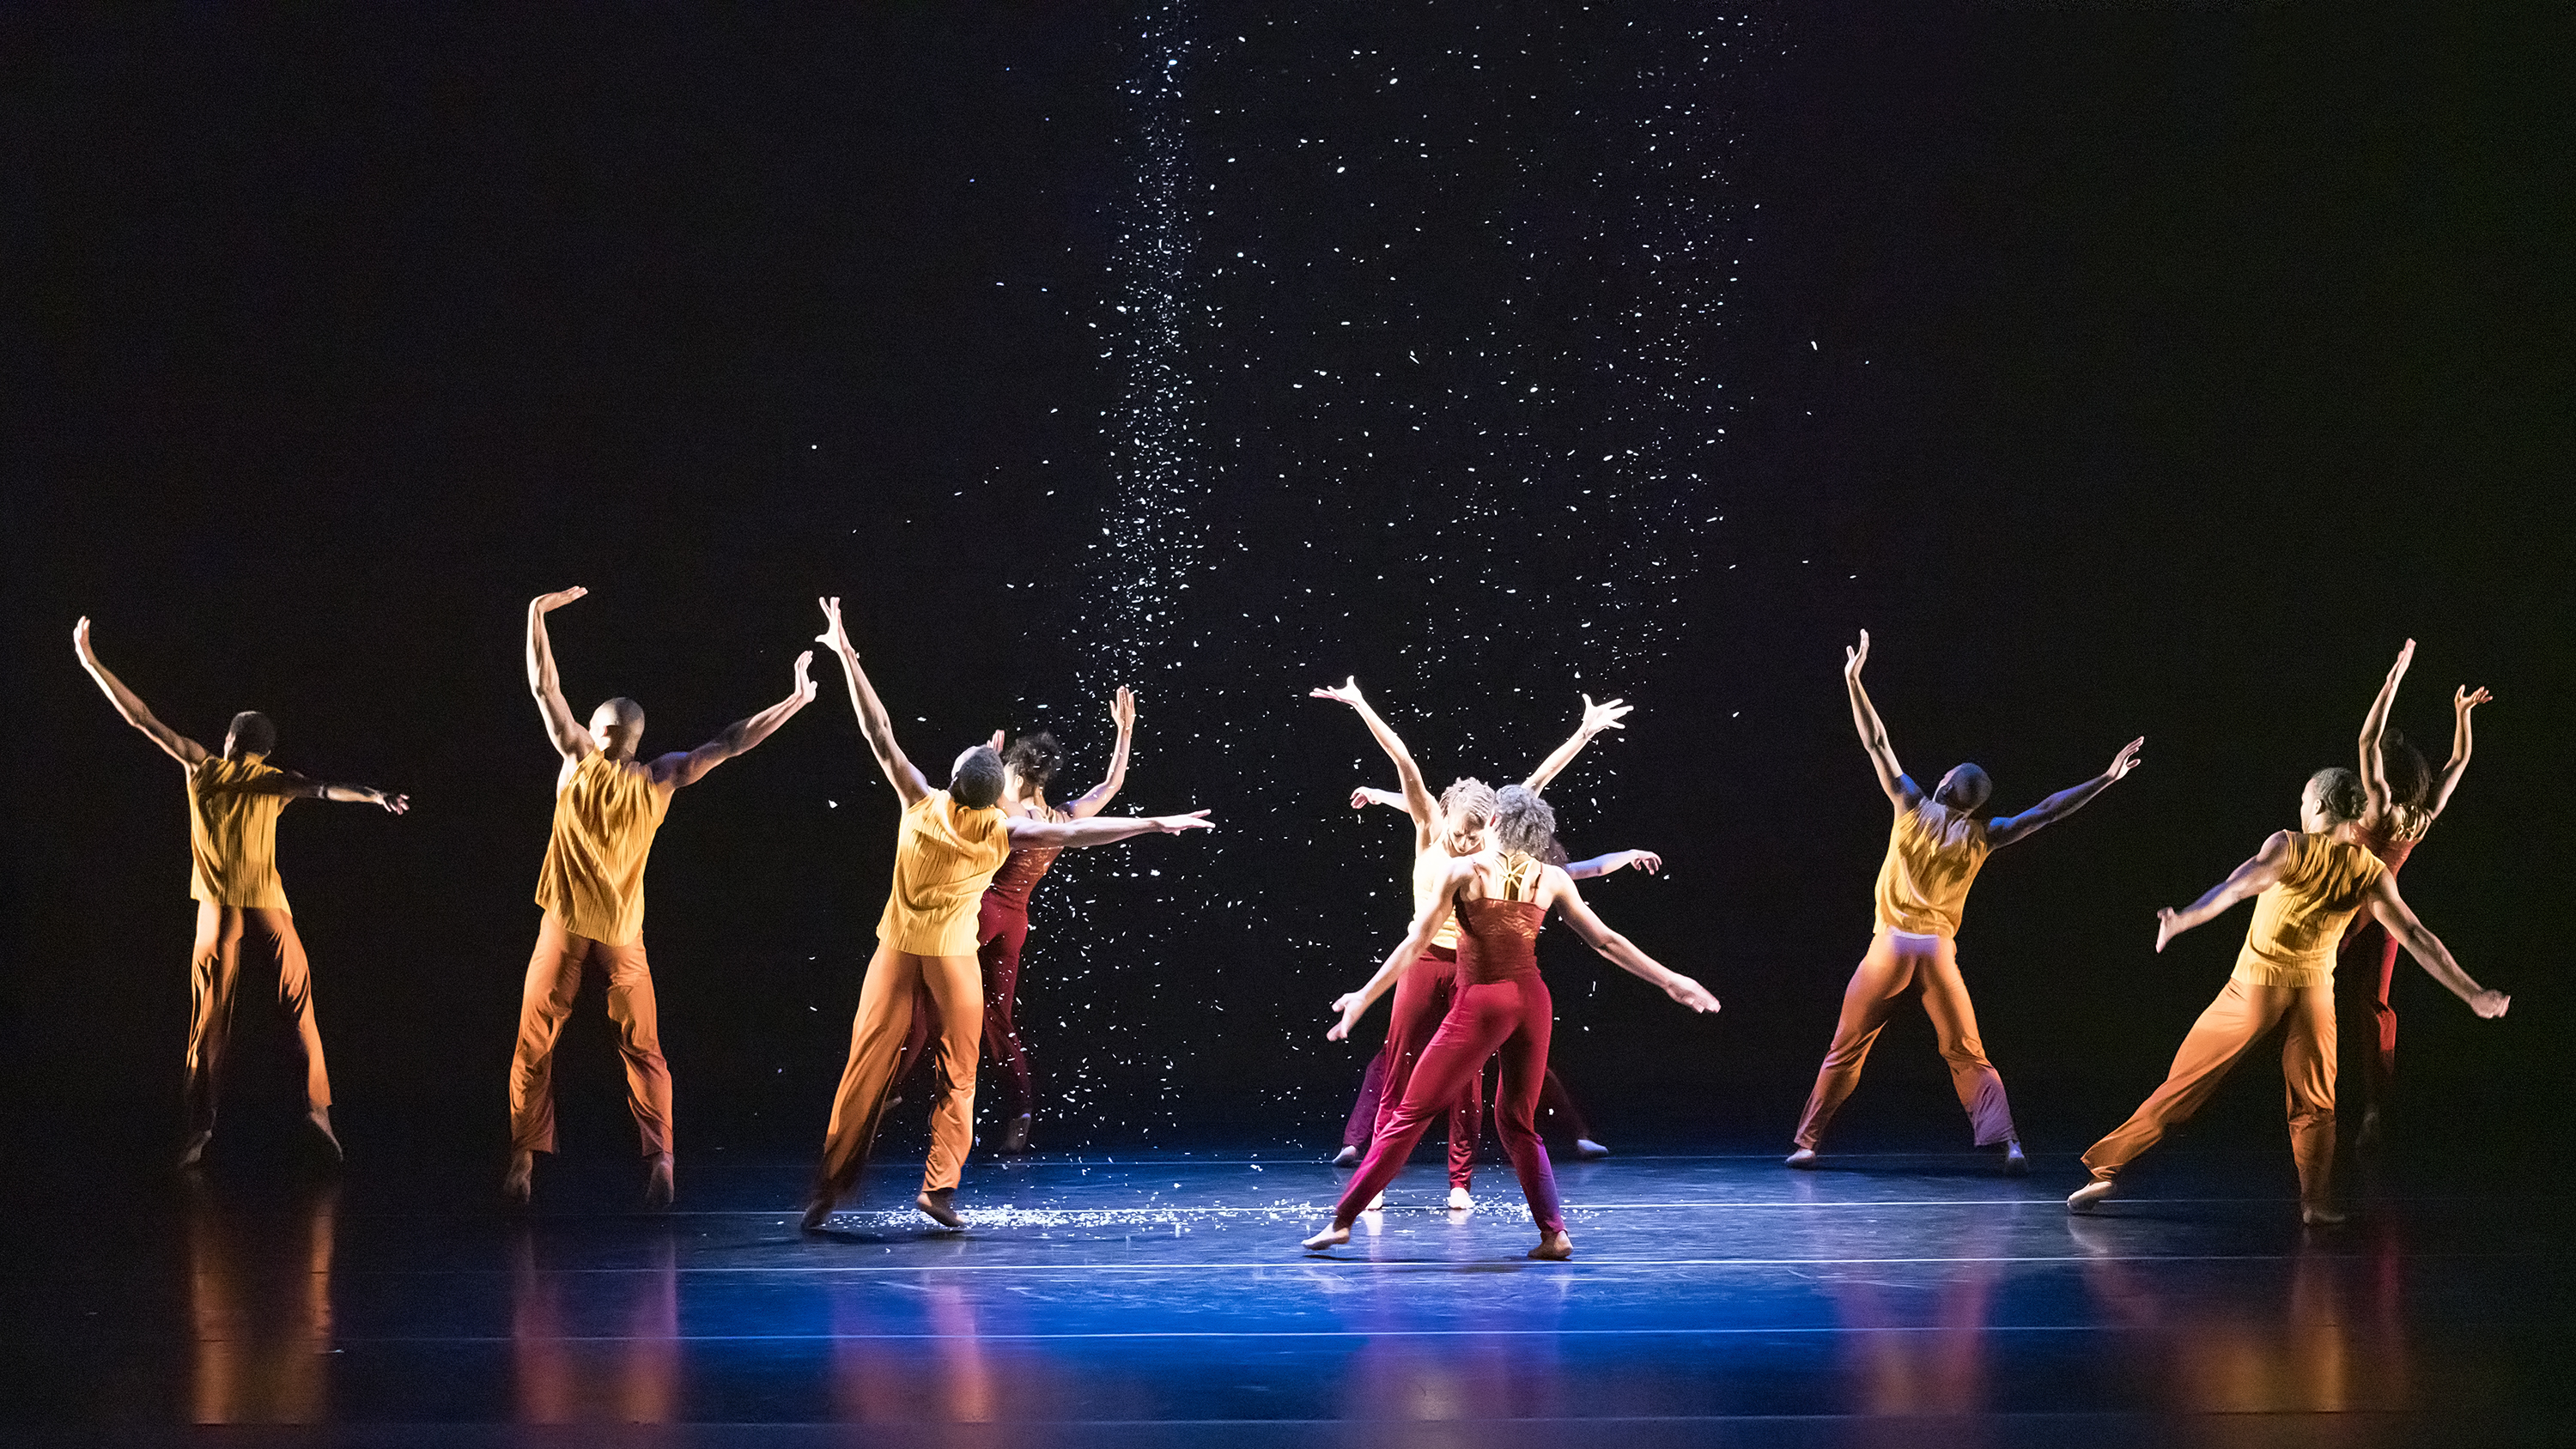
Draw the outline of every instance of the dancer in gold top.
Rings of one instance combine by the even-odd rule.
[[[2216,917],[2250,894],[2259,899],[2231,979],[2188,1032],[2166,1080],[2121,1127],[2095,1144],[2082,1158],[2095,1179],[2068,1198],[2069,1210],[2083,1212],[2112,1195],[2117,1173],[2206,1103],[2230,1069],[2277,1025],[2286,1024],[2283,1053],[2293,1154],[2299,1174],[2303,1223],[2330,1224],[2344,1220],[2331,1201],[2337,1066],[2334,979],[2336,946],[2349,920],[2364,908],[2431,974],[2483,1019],[2503,1016],[2510,996],[2482,988],[2463,971],[2440,940],[2415,917],[2398,892],[2394,874],[2356,839],[2368,800],[2356,774],[2339,768],[2321,771],[2307,782],[2300,803],[2300,831],[2276,831],[2257,854],[2189,907],[2159,910],[2158,953],[2176,936]]]
[[[179,1163],[182,1170],[197,1168],[212,1138],[243,950],[251,941],[276,969],[279,1013],[293,1026],[288,1048],[302,1059],[308,1122],[331,1161],[342,1153],[330,1118],[331,1090],[313,1005],[309,967],[275,863],[275,826],[288,799],[305,798],[373,804],[398,815],[407,809],[407,797],[378,789],[329,784],[266,763],[276,740],[273,723],[261,713],[245,711],[232,718],[220,756],[166,725],[98,659],[90,643],[90,621],[84,616],[73,629],[76,656],[122,717],[182,765],[187,780],[192,860],[191,895],[199,904],[191,971],[193,1009],[186,1056],[186,1136]]]
[[[971,1144],[976,1072],[981,1046],[984,994],[977,948],[978,906],[995,873],[1014,850],[1077,848],[1108,844],[1142,834],[1212,828],[1205,811],[1170,816],[1051,820],[1011,814],[1000,806],[1006,776],[1000,751],[983,744],[956,756],[948,789],[934,789],[897,743],[887,713],[862,668],[843,625],[838,597],[820,600],[828,626],[817,639],[840,658],[862,734],[902,804],[892,885],[853,1024],[852,1044],[827,1127],[825,1146],[802,1222],[807,1231],[821,1230],[838,1201],[855,1188],[891,1095],[918,993],[926,990],[940,1016],[931,1116],[933,1139],[915,1206],[947,1229],[964,1226],[952,1203],[964,1158]]]
[[[2121,748],[2103,774],[2051,796],[2019,815],[1986,819],[1974,814],[1992,792],[1987,773],[1970,762],[1953,767],[1928,796],[1898,765],[1885,728],[1860,681],[1870,640],[1863,630],[1857,648],[1846,648],[1845,678],[1855,726],[1895,813],[1887,852],[1875,887],[1876,935],[1847,986],[1838,1026],[1797,1129],[1787,1166],[1810,1169],[1835,1112],[1856,1086],[1869,1049],[1901,997],[1917,994],[1931,1019],[1958,1098],[1971,1117],[1977,1146],[2004,1145],[2007,1173],[2027,1171],[2003,1083],[1982,1050],[1972,1003],[1957,964],[1955,941],[1968,889],[1988,855],[2075,811],[2136,767],[2143,737]]]
[[[766,710],[732,724],[706,745],[642,762],[638,755],[645,714],[635,701],[619,696],[600,705],[583,728],[562,694],[545,621],[546,614],[587,595],[578,587],[537,597],[528,607],[526,648],[529,683],[551,740],[562,757],[551,834],[535,897],[545,913],[523,986],[522,1010],[509,1088],[513,1151],[503,1186],[505,1198],[522,1205],[531,1197],[534,1154],[556,1148],[551,1071],[555,1045],[588,971],[606,978],[608,1013],[618,1033],[631,1107],[648,1164],[645,1200],[650,1207],[668,1206],[673,1192],[671,1082],[659,1044],[655,994],[642,935],[644,874],[651,844],[675,791],[755,746],[816,697],[808,651],[796,659],[789,695]]]

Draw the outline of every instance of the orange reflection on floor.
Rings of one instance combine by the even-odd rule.
[[[215,1201],[211,1187],[190,1181],[185,1230],[192,1334],[189,1412],[197,1424],[317,1423],[330,1417],[329,1371],[333,1328],[331,1274],[337,1234],[339,1188],[335,1182],[319,1186],[296,1210],[281,1241],[269,1228],[272,1219],[236,1219]],[[290,1271],[276,1272],[269,1264],[282,1253]]]
[[[681,1345],[679,1339],[677,1245],[668,1235],[656,1239],[647,1250],[651,1261],[637,1272],[588,1276],[591,1286],[628,1296],[597,1329],[586,1329],[569,1309],[565,1297],[573,1278],[546,1272],[538,1262],[534,1235],[523,1229],[513,1244],[512,1338],[516,1419],[528,1423],[668,1423],[676,1417],[680,1400]]]

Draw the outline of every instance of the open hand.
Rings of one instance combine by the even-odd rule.
[[[1005,746],[1005,731],[997,728],[987,742],[988,747],[998,752],[1002,751]]]
[[[2171,939],[2182,930],[2178,914],[2173,908],[2160,908],[2157,913],[2158,927],[2155,950],[2159,955]]]
[[[1206,818],[1210,813],[1207,809],[1180,815],[1154,817],[1153,822],[1157,830],[1163,833],[1174,833],[1194,829],[1213,829],[1213,822]]]
[[[89,639],[91,622],[87,616],[83,616],[76,622],[73,632],[73,640],[77,657],[85,664],[95,663],[96,658]]]
[[[1117,689],[1111,705],[1111,713],[1114,725],[1122,735],[1132,733],[1137,720],[1137,709],[1135,697],[1130,688],[1122,685]]]
[[[1626,858],[1624,862],[1650,874],[1658,873],[1663,862],[1657,853],[1645,850],[1632,850],[1623,853]]]
[[[1584,711],[1580,730],[1587,736],[1596,735],[1604,729],[1624,729],[1621,719],[1633,710],[1633,706],[1626,706],[1622,700],[1615,698],[1596,705],[1588,694],[1582,696],[1584,700]]]
[[[841,600],[837,595],[817,600],[828,622],[824,631],[816,636],[816,642],[838,653],[855,654],[845,629],[841,613]]]
[[[2114,782],[2119,781],[2143,762],[2137,758],[2138,751],[2143,747],[2144,736],[2127,743],[2115,756],[2110,766],[2105,772],[2108,779]]]
[[[396,794],[378,789],[370,791],[370,800],[390,813],[399,815],[408,812],[408,795]]]
[[[2506,993],[2489,989],[2479,991],[2468,999],[2468,1004],[2474,1013],[2482,1019],[2496,1019],[2505,1016],[2511,997]]]
[[[550,612],[585,597],[588,591],[586,587],[577,586],[541,595],[532,601],[531,607],[534,612],[541,614]]]
[[[2466,717],[2476,706],[2494,701],[2491,692],[2483,687],[2473,689],[2462,685],[2455,693],[2454,702],[2455,713]],[[87,623],[83,620],[84,629]]]
[[[1364,703],[1363,697],[1354,675],[1342,685],[1319,687],[1310,691],[1310,697],[1335,700],[1358,707]]]
[[[1340,1014],[1340,1019],[1327,1033],[1328,1040],[1339,1041],[1346,1039],[1367,1007],[1363,993],[1354,991],[1336,999],[1332,1004],[1332,1009]]]
[[[1665,984],[1663,988],[1670,999],[1696,1013],[1714,1013],[1720,1010],[1720,1003],[1706,987],[1693,978],[1675,973]]]
[[[817,696],[818,688],[809,673],[813,655],[812,651],[808,650],[800,653],[794,663],[792,673],[792,694],[800,706],[813,701]]]

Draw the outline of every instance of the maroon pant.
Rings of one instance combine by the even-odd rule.
[[[1453,948],[1435,947],[1416,959],[1398,980],[1391,1009],[1380,1094],[1370,1141],[1382,1135],[1405,1097],[1424,1051],[1439,1031],[1454,1002],[1456,990],[1456,954]],[[1474,1157],[1483,1114],[1482,1061],[1449,1101],[1448,1174],[1452,1186],[1471,1188]]]
[[[1504,981],[1456,986],[1450,1010],[1415,1064],[1399,1105],[1384,1118],[1370,1149],[1337,1205],[1333,1221],[1346,1227],[1397,1175],[1433,1119],[1451,1111],[1490,1057],[1501,1056],[1500,1075],[1495,1103],[1498,1133],[1518,1175],[1535,1222],[1545,1234],[1563,1231],[1564,1222],[1550,1163],[1533,1121],[1552,1031],[1552,999],[1542,979],[1532,974]]]
[[[2375,919],[2368,919],[2346,934],[2339,946],[2335,980],[2341,1036],[2363,1054],[2362,1105],[2367,1110],[2377,1108],[2386,1100],[2393,1085],[2397,1020],[2390,998],[2400,946]]]
[[[1589,1139],[1594,1135],[1552,1065],[1546,1072],[1537,1109],[1537,1125],[1544,1140],[1570,1142]],[[1372,1142],[1384,1095],[1388,1053],[1382,1048],[1365,1069],[1360,1091],[1344,1128],[1343,1146],[1364,1149]]]
[[[1025,1049],[1013,1023],[1017,979],[1023,947],[1030,928],[1027,912],[987,893],[979,907],[978,955],[982,970],[984,1017],[982,1056],[1001,1067],[999,1100],[1005,1119],[1033,1112],[1032,1076]],[[938,1009],[925,990],[916,997],[911,1029],[896,1068],[895,1082],[904,1082],[916,1068],[938,1026]]]

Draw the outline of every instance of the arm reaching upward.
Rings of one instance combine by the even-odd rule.
[[[1524,787],[1538,794],[1571,762],[1596,735],[1607,729],[1624,729],[1623,718],[1634,709],[1615,698],[1597,705],[1585,694],[1583,716],[1575,733],[1540,763],[1523,782]]]
[[[2428,805],[2430,815],[2437,817],[2445,809],[2469,762],[2473,744],[2471,713],[2476,706],[2492,701],[2493,697],[2487,689],[2461,686],[2454,695],[2455,726],[2452,753],[2436,782]]]
[[[2136,757],[2143,744],[2143,736],[2124,745],[2103,774],[2047,797],[2028,811],[1989,822],[1988,839],[1993,849],[2008,845],[2076,811],[2143,762]]]
[[[1857,648],[1847,647],[1844,673],[1855,726],[1885,793],[1898,810],[1905,810],[1921,798],[1922,792],[1902,770],[1894,754],[1886,730],[1860,679],[1871,644],[1866,630],[1862,630]]]
[[[2415,641],[2407,639],[2365,717],[2358,740],[2360,775],[2366,798],[2365,818],[2374,822],[2386,819],[2392,800],[2381,756],[2381,747],[2391,706],[2415,651]]]
[[[1607,960],[1663,991],[1671,1000],[1698,1014],[1719,1011],[1719,1001],[1698,981],[1665,968],[1601,921],[1579,894],[1571,879],[1559,868],[1549,868],[1555,887],[1552,904],[1561,909],[1571,930]]]
[[[206,794],[269,794],[338,802],[374,804],[392,813],[401,814],[408,810],[408,796],[376,788],[325,783],[289,770],[278,769],[269,774],[203,786]]]
[[[694,783],[719,764],[754,748],[817,696],[817,686],[808,675],[813,653],[807,650],[799,655],[793,666],[790,692],[778,704],[728,726],[713,740],[689,752],[667,754],[656,759],[649,769],[654,783],[674,790]]]
[[[1179,833],[1186,830],[1215,828],[1207,810],[1184,814],[1152,817],[1118,817],[1077,819],[1055,822],[1017,816],[1006,819],[1006,828],[1012,848],[1081,848],[1110,844],[1148,833]]]
[[[587,595],[586,588],[578,586],[537,597],[530,602],[527,620],[526,657],[530,688],[538,703],[547,732],[559,753],[567,760],[580,760],[597,749],[589,732],[578,722],[561,692],[558,671],[552,654],[544,615]]]
[[[906,809],[930,794],[931,787],[920,771],[907,759],[893,735],[890,718],[861,667],[843,624],[838,596],[819,600],[828,624],[816,640],[834,652],[842,664],[857,719],[874,756],[895,790]]]
[[[1405,940],[1389,956],[1363,987],[1336,999],[1331,1007],[1341,1018],[1327,1033],[1328,1040],[1344,1041],[1372,1004],[1394,986],[1406,968],[1428,948],[1431,941],[1454,911],[1454,893],[1458,884],[1472,875],[1475,867],[1470,860],[1454,861],[1436,895],[1420,909]]]
[[[1123,784],[1130,758],[1132,737],[1137,717],[1135,698],[1128,686],[1119,686],[1113,699],[1110,712],[1117,731],[1112,760],[1107,774],[1100,784],[1076,799],[1068,807],[1068,813],[1078,819],[1096,816],[1109,804]]]
[[[2184,910],[2164,908],[2157,912],[2159,925],[2155,950],[2160,953],[2173,937],[2207,922],[2241,900],[2257,894],[2278,882],[2286,866],[2291,832],[2281,831],[2270,836],[2256,856],[2241,864],[2232,874]]]
[[[2429,975],[2460,998],[2481,1018],[2493,1019],[2504,1015],[2509,1005],[2509,994],[2480,987],[2458,964],[2438,937],[2421,923],[2400,896],[2394,876],[2383,871],[2371,889],[2368,908],[2393,939],[2397,940]]]
[[[1405,805],[1417,828],[1416,852],[1428,849],[1440,830],[1439,809],[1406,745],[1367,702],[1353,676],[1342,686],[1320,687],[1310,691],[1310,697],[1330,699],[1348,704],[1358,711],[1371,733],[1395,764]]]
[[[1572,862],[1563,867],[1569,879],[1577,880],[1597,878],[1634,865],[1650,874],[1658,873],[1663,862],[1658,854],[1643,850],[1630,850],[1608,854],[1582,861]]]
[[[123,718],[186,768],[192,769],[211,755],[202,745],[160,722],[143,702],[97,658],[90,641],[90,620],[85,616],[78,620],[72,633],[77,658]]]

